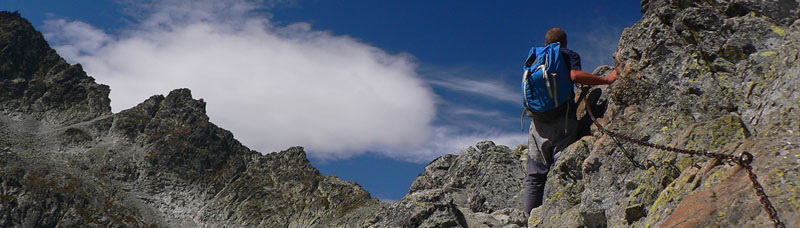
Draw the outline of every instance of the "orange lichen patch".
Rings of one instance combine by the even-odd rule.
[[[745,170],[739,167],[732,169],[729,177],[708,189],[696,192],[685,197],[675,210],[662,225],[662,227],[699,227],[712,226],[722,220],[739,220],[740,223],[757,215],[761,212],[761,208],[757,198],[750,187],[751,183]],[[739,214],[744,213],[745,216],[731,217],[735,210]]]

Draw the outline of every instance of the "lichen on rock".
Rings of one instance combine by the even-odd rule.
[[[608,128],[649,142],[681,148],[737,155],[746,151],[757,156],[752,165],[785,224],[798,224],[797,207],[790,203],[795,195],[790,186],[796,186],[800,179],[785,175],[797,173],[798,159],[787,159],[794,154],[800,154],[800,138],[791,135],[799,130],[800,114],[796,75],[800,72],[800,65],[796,64],[800,36],[799,3],[791,1],[667,1],[650,0],[642,2],[643,19],[623,31],[617,52],[617,68],[622,72],[615,83],[602,91],[609,94],[610,100],[605,117],[598,121]],[[529,220],[530,227],[603,227],[640,227],[715,226],[729,227],[748,226],[763,227],[772,225],[762,207],[745,172],[728,161],[718,161],[708,157],[685,155],[643,147],[623,142],[620,146],[613,138],[594,132],[591,152],[584,162],[582,178],[572,178],[570,182],[548,180],[548,189],[557,189],[541,208],[535,209]],[[552,199],[581,198],[580,202],[572,206]],[[555,169],[548,177],[569,175],[560,169]],[[584,190],[580,192],[562,191],[581,184]]]
[[[395,202],[381,202],[356,183],[324,175],[311,165],[302,146],[263,155],[242,145],[232,133],[213,124],[205,113],[205,101],[192,98],[190,89],[178,89],[165,96],[157,94],[133,108],[111,114],[107,86],[98,84],[77,65],[68,65],[18,13],[0,12],[0,175],[0,227],[76,226],[87,227],[508,227],[673,227],[678,226],[763,227],[771,225],[744,171],[732,162],[651,149],[622,141],[597,131],[582,104],[578,109],[582,138],[565,150],[548,175],[544,204],[525,218],[522,211],[525,147],[513,149],[487,141],[433,160],[412,184],[406,196]],[[642,2],[642,20],[622,32],[616,56],[617,65],[597,68],[595,74],[606,74],[615,67],[621,73],[614,85],[594,87],[585,94],[600,125],[644,141],[676,147],[736,155],[746,151],[754,154],[753,168],[784,223],[791,227],[800,225],[800,91],[800,63],[800,3],[793,1],[713,1],[646,0]]]

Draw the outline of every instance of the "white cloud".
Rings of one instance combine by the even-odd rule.
[[[522,100],[521,96],[516,93],[519,91],[504,86],[500,83],[492,81],[483,81],[475,80],[459,77],[450,77],[442,80],[437,80],[431,81],[431,84],[445,88],[450,90],[468,93],[475,94],[498,100],[515,104],[519,104]]]
[[[507,118],[507,115],[499,111],[494,110],[484,110],[474,109],[462,107],[457,107],[450,111],[451,114],[455,115],[470,116],[484,118]]]
[[[112,35],[79,21],[55,20],[47,22],[46,35],[60,53],[71,62],[83,64],[86,70],[100,82],[111,86],[112,109],[116,111],[132,107],[154,94],[165,94],[176,88],[190,88],[195,96],[208,102],[207,109],[212,121],[234,133],[238,139],[250,147],[263,152],[278,151],[294,145],[304,145],[312,156],[323,158],[345,158],[369,150],[398,151],[426,147],[437,132],[430,124],[436,114],[435,96],[430,88],[419,76],[414,58],[406,54],[391,54],[350,37],[314,30],[306,23],[297,23],[286,26],[274,26],[267,17],[252,12],[260,7],[259,3],[242,0],[193,1],[185,0],[161,0],[144,2],[132,11],[144,14],[137,25]],[[423,153],[406,153],[415,156],[444,153],[440,151],[427,150]]]
[[[479,69],[479,67],[469,66],[443,67],[439,66],[423,66],[422,73],[425,77],[429,79],[430,84],[436,87],[459,93],[465,95],[469,95],[488,99],[487,101],[493,102],[498,101],[510,103],[514,105],[519,105],[522,99],[518,88],[509,86],[512,84],[519,84],[516,81],[510,84],[506,81],[507,77],[502,74]],[[459,102],[455,101],[457,103],[474,103],[474,101]],[[454,103],[446,100],[438,103]]]
[[[62,19],[47,21],[46,28],[59,28],[57,35],[53,34],[47,34],[49,42],[58,43],[65,43],[69,41],[70,45],[58,46],[58,51],[61,56],[67,59],[75,59],[87,54],[85,51],[92,51],[100,49],[112,41],[112,38],[103,31],[85,23],[79,21],[69,22]]]
[[[154,1],[138,1],[126,11],[139,15],[135,26],[110,34],[81,21],[53,20],[46,22],[46,37],[69,62],[82,63],[85,69],[100,82],[111,86],[112,110],[118,111],[132,107],[155,94],[166,94],[175,88],[190,88],[195,98],[204,98],[212,121],[234,133],[245,145],[262,152],[279,151],[295,145],[305,146],[310,155],[323,160],[347,158],[367,151],[406,161],[425,162],[446,153],[458,153],[480,141],[488,140],[513,147],[526,142],[526,133],[501,132],[479,120],[487,118],[500,119],[504,115],[498,111],[463,108],[434,94],[431,88],[419,75],[416,60],[408,54],[391,54],[350,37],[312,29],[309,23],[298,23],[282,26],[272,25],[268,15],[254,13],[263,5],[258,2],[243,0],[194,1],[182,0],[158,0]],[[433,72],[431,84],[453,91],[485,97],[517,105],[519,98],[515,91],[500,82],[476,80],[462,77],[464,69],[451,68]],[[440,115],[455,117],[459,120],[446,126],[433,126],[437,103],[453,106]]]

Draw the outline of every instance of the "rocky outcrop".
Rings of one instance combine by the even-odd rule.
[[[622,73],[618,80],[604,91],[609,100],[608,109],[600,123],[613,130],[650,142],[677,147],[737,155],[746,151],[755,155],[754,170],[783,221],[790,227],[800,226],[797,187],[800,183],[798,156],[800,152],[800,95],[798,89],[800,34],[799,3],[795,1],[687,1],[651,0],[642,2],[643,19],[622,33],[616,57],[617,67]],[[773,226],[752,187],[746,171],[728,161],[672,153],[621,142],[595,131],[572,145],[549,175],[545,204],[533,211],[529,221],[529,227],[702,227],[709,226],[732,227],[766,227]]]
[[[69,65],[54,52],[34,28],[16,13],[1,12],[0,17],[0,213],[0,227],[454,227],[741,227],[772,226],[744,170],[731,162],[662,151],[626,143],[599,132],[591,123],[582,105],[577,112],[583,124],[581,139],[565,150],[549,174],[544,205],[533,210],[527,220],[521,211],[521,190],[524,177],[524,148],[513,149],[485,141],[456,155],[446,155],[432,161],[418,177],[405,197],[394,203],[379,202],[357,184],[322,174],[310,164],[301,146],[263,155],[240,144],[231,133],[209,122],[204,101],[193,99],[188,89],[178,89],[165,96],[153,96],[137,106],[116,114],[110,112],[107,86],[97,84],[77,65]],[[600,125],[645,141],[683,148],[730,154],[754,153],[754,170],[782,219],[789,227],[800,227],[800,173],[800,96],[799,65],[800,51],[800,2],[781,0],[759,1],[716,1],[642,0],[643,19],[623,32],[615,66],[622,72],[615,84],[593,88],[586,94]],[[612,67],[600,67],[595,73],[606,74]]]
[[[7,115],[23,114],[32,116],[47,123],[60,123],[67,124],[90,120],[96,117],[111,113],[108,86],[96,84],[93,78],[87,76],[80,65],[70,65],[51,49],[41,34],[37,31],[25,20],[20,20],[18,16],[7,16],[11,13],[4,13],[0,20],[0,53],[0,111]]]
[[[365,216],[356,213],[352,216],[361,216],[359,223],[349,223],[362,227],[525,227],[525,219],[521,209],[522,205],[521,192],[524,172],[520,149],[512,150],[505,146],[499,146],[487,140],[469,148],[459,155],[445,155],[436,159],[426,166],[425,170],[412,184],[408,194],[397,202],[372,209],[373,213]]]
[[[294,147],[282,152],[263,154],[250,150],[235,139],[232,133],[213,125],[206,114],[204,101],[193,99],[189,89],[177,89],[164,96],[154,96],[134,107],[114,114],[110,112],[107,86],[99,85],[76,65],[69,65],[54,52],[28,22],[15,13],[1,12],[0,17],[4,49],[0,52],[3,92],[1,101],[3,114],[0,118],[0,216],[0,226],[5,227],[352,227],[471,227],[490,226],[523,227],[526,221],[519,208],[523,169],[519,159],[521,152],[489,142],[483,142],[459,155],[447,155],[432,162],[414,183],[407,197],[393,203],[380,202],[358,185],[332,176],[324,176],[310,164],[302,147]]]
[[[357,184],[331,176],[324,176],[309,163],[301,146],[265,155],[246,148],[233,138],[233,134],[209,122],[204,101],[193,99],[188,89],[177,89],[166,96],[154,96],[133,108],[114,114],[110,112],[107,86],[97,84],[77,65],[69,65],[50,48],[39,33],[17,13],[0,12],[0,103],[3,113],[0,117],[0,227],[302,227],[317,226],[345,215],[357,208],[380,203]]]
[[[464,206],[474,212],[484,212],[489,213],[506,208],[519,208],[523,205],[519,199],[524,173],[519,167],[523,167],[518,155],[505,146],[497,146],[493,142],[487,141],[476,144],[477,149],[473,147],[467,149],[459,155],[445,155],[434,160],[425,168],[425,172],[419,175],[410,187],[409,194],[442,189],[448,194],[453,196],[456,204]]]

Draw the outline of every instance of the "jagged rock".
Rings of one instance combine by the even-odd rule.
[[[424,190],[437,189],[443,189],[448,194],[452,195],[459,206],[466,207],[475,212],[483,212],[490,213],[500,209],[509,208],[521,208],[521,198],[522,182],[524,178],[523,165],[517,156],[507,146],[497,146],[492,142],[487,141],[476,144],[479,149],[469,148],[460,155],[446,155],[434,160],[425,168],[425,172],[418,176],[410,187],[409,194]]]
[[[362,222],[354,223],[364,227],[510,227],[525,227],[525,219],[521,209],[522,205],[521,193],[524,170],[518,154],[504,146],[485,141],[467,149],[459,155],[448,154],[436,159],[425,167],[425,171],[413,182],[408,194],[400,200],[391,204],[380,206],[370,210],[376,215],[365,215],[353,212],[349,217],[359,217]],[[353,220],[346,217],[344,220]]]
[[[254,227],[300,227],[319,226],[342,216],[362,206],[379,205],[360,185],[331,176],[323,176],[308,161],[302,148],[296,147],[283,152],[264,155],[246,148],[233,138],[233,134],[210,123],[202,100],[194,100],[189,89],[177,89],[166,96],[154,96],[133,108],[114,114],[110,112],[107,86],[97,84],[77,65],[70,66],[51,49],[37,31],[17,13],[0,12],[0,80],[2,113],[0,121],[0,227]]]
[[[3,12],[0,16],[0,69],[0,111],[6,115],[24,114],[47,123],[70,124],[93,119],[111,113],[109,94],[108,86],[95,83],[93,78],[87,76],[80,65],[70,65],[51,49],[40,32],[36,31],[28,21],[21,18],[18,13]]]
[[[46,44],[41,36],[19,14],[2,12],[0,18],[4,22],[0,35],[4,40],[3,58],[14,60],[2,62],[1,75],[3,114],[0,119],[0,227],[72,226],[89,227],[447,227],[489,226],[522,227],[525,221],[519,197],[523,173],[520,153],[490,142],[482,142],[459,155],[447,155],[431,163],[414,183],[407,196],[395,203],[385,203],[373,198],[357,184],[342,180],[335,176],[324,176],[310,164],[302,147],[294,147],[284,151],[262,155],[245,147],[234,138],[233,134],[211,123],[205,111],[205,101],[193,99],[189,89],[176,89],[166,96],[156,95],[132,108],[113,114],[109,112],[108,88],[97,84],[81,70],[79,65],[69,66]]]
[[[578,105],[576,113],[579,116],[575,117],[579,120],[579,136],[591,135],[591,128],[593,123],[591,117],[601,117],[605,115],[605,112],[608,106],[609,98],[609,94],[602,92],[608,89],[608,85],[597,85],[589,87],[582,86],[576,93],[575,101]],[[604,65],[596,68],[592,73],[596,75],[607,75],[614,69],[613,66]],[[586,110],[587,103],[592,111],[592,116]]]
[[[656,150],[614,140],[591,126],[583,108],[579,107],[583,138],[565,150],[548,176],[544,205],[533,210],[527,220],[522,217],[523,147],[513,150],[484,141],[458,155],[445,155],[431,162],[402,199],[392,203],[379,202],[357,184],[319,173],[309,162],[301,146],[264,155],[242,146],[231,133],[209,122],[203,101],[194,99],[188,89],[178,89],[165,96],[155,96],[130,109],[114,114],[109,111],[108,87],[96,84],[79,66],[66,64],[20,14],[0,12],[0,202],[0,226],[7,227],[412,227],[522,227],[574,227],[771,226],[742,168],[729,162]],[[797,1],[706,1],[646,0],[642,2],[643,19],[623,32],[616,58],[621,74],[613,85],[593,88],[586,94],[599,124],[648,142],[734,155],[746,151],[754,154],[753,168],[785,224],[798,227],[800,130],[800,81],[795,79],[800,72],[800,19]],[[605,75],[611,67],[601,67],[594,72]]]
[[[797,187],[800,183],[798,160],[790,157],[800,153],[800,94],[796,77],[800,71],[797,59],[800,36],[799,3],[795,1],[690,1],[642,0],[643,19],[623,31],[616,57],[621,74],[612,86],[596,90],[608,96],[608,108],[598,122],[608,128],[645,141],[682,148],[737,155],[745,151],[755,154],[754,170],[782,219],[789,227],[798,226]],[[615,140],[591,127],[592,133],[567,150],[565,158],[579,159],[573,151],[584,151],[587,144],[590,152],[580,167],[570,166],[581,171],[581,175],[571,175],[569,169],[554,169],[549,175],[544,206],[533,210],[529,219],[529,227],[691,227],[700,226],[739,227],[743,226],[764,227],[772,226],[744,170],[730,162],[657,150]],[[562,191],[572,186],[582,186],[581,191]],[[581,199],[567,203],[553,199]]]
[[[475,213],[470,216],[466,217],[468,227],[493,227],[512,228],[525,227],[525,222],[524,215],[521,210],[508,208],[502,210],[496,211],[490,214],[484,213],[483,212]]]

